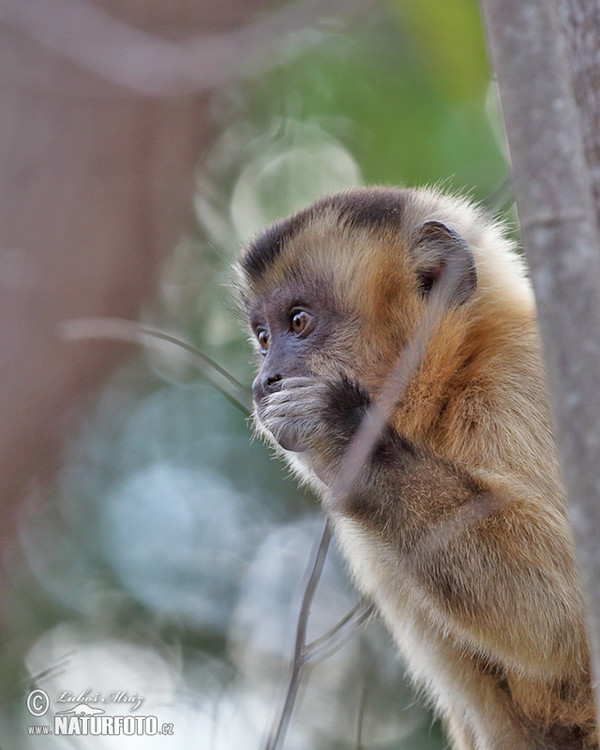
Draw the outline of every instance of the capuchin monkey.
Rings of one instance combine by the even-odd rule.
[[[332,195],[269,228],[245,248],[239,264],[240,293],[262,364],[253,386],[256,426],[278,449],[301,477],[315,487],[331,520],[358,588],[373,600],[398,644],[413,679],[424,691],[443,720],[453,750],[568,750],[598,748],[582,598],[553,437],[533,296],[522,262],[498,225],[470,202],[429,189],[375,189]],[[363,419],[414,335],[449,267],[459,268],[455,283],[421,361],[398,398],[365,463],[357,467],[342,499],[335,492],[344,456]]]

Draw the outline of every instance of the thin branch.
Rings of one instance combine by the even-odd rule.
[[[456,258],[447,263],[439,280],[432,293],[422,318],[409,342],[400,355],[396,364],[371,407],[363,419],[343,458],[341,467],[331,487],[334,511],[343,511],[348,494],[374,447],[392,411],[402,396],[407,385],[420,366],[430,341],[448,308],[462,274],[462,262]],[[281,709],[268,737],[264,750],[279,750],[285,737],[298,690],[302,670],[308,661],[331,654],[353,635],[357,626],[370,616],[372,609],[363,602],[358,605],[326,635],[307,646],[306,633],[311,604],[318,584],[331,538],[331,527],[326,520],[313,562],[309,565],[303,599],[297,624],[294,654],[285,698]]]
[[[322,573],[331,539],[332,534],[329,521],[325,519],[321,533],[306,572],[302,600],[297,623],[293,657],[286,694],[280,711],[274,722],[263,750],[278,750],[285,737],[298,690],[302,670],[305,665],[305,650],[307,626],[313,599]]]
[[[420,367],[430,341],[447,310],[460,279],[462,270],[462,260],[451,257],[445,266],[441,277],[433,290],[422,318],[413,335],[399,357],[393,369],[386,379],[374,402],[363,419],[343,458],[339,472],[331,487],[332,506],[335,511],[341,512],[345,510],[348,496],[353,484],[363,469],[392,412],[401,399],[408,384]]]
[[[187,360],[198,369],[202,376],[233,404],[248,416],[252,410],[252,400],[249,391],[235,378],[208,356],[191,344],[162,330],[140,324],[135,321],[116,318],[91,317],[66,320],[59,325],[59,335],[66,340],[108,339],[133,343],[162,352],[167,348],[173,350],[174,346],[178,352],[184,352]]]
[[[333,496],[341,504],[362,468],[387,421],[389,415],[402,395],[408,383],[420,366],[430,340],[448,306],[460,275],[460,264],[449,263],[433,293],[420,323],[383,387],[373,406],[364,419],[344,458],[338,480],[333,485]],[[326,520],[307,571],[296,629],[294,651],[285,697],[264,746],[265,750],[279,750],[284,740],[295,703],[303,669],[309,662],[326,658],[343,646],[355,633],[357,628],[371,616],[374,608],[365,601],[360,602],[328,632],[308,645],[306,637],[311,607],[321,576],[331,539],[331,524]],[[191,344],[161,330],[140,325],[134,321],[110,318],[90,318],[65,321],[60,326],[61,337],[68,340],[77,340],[98,338],[131,342],[163,351],[165,343],[184,352],[210,382],[231,401],[246,413],[250,412],[251,404],[249,392],[231,375]]]
[[[246,72],[259,55],[264,56],[265,47],[279,42],[283,36],[308,26],[321,25],[328,16],[348,17],[368,7],[369,0],[308,0],[287,5],[280,11],[266,14],[247,26],[230,31],[210,34],[175,42],[152,35],[119,20],[88,0],[0,0],[0,23],[20,30],[54,52],[69,59],[78,65],[110,81],[147,96],[163,98],[195,94],[218,87]]]
[[[366,709],[368,693],[365,687],[361,691],[357,723],[357,737],[356,750],[364,750],[363,739],[364,717],[366,713]]]
[[[24,679],[23,682],[31,689],[37,685],[48,679],[54,679],[64,673],[69,666],[73,656],[77,653],[77,649],[74,648],[55,658],[50,666]]]
[[[306,663],[313,661],[326,659],[339,649],[356,634],[356,630],[370,618],[375,610],[374,606],[364,599],[359,602],[325,634],[306,645],[304,659]]]

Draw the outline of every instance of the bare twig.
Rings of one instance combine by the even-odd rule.
[[[86,0],[0,0],[0,22],[24,32],[46,47],[110,81],[134,90],[143,95],[160,98],[194,94],[221,86],[249,69],[248,63],[263,54],[266,46],[279,42],[283,36],[308,26],[321,25],[328,16],[349,16],[368,7],[369,0],[308,0],[287,5],[280,11],[267,14],[245,27],[231,31],[210,34],[175,42],[157,37],[123,22]]]
[[[560,17],[561,9],[576,8],[572,0],[482,0],[491,56],[496,73],[513,169],[513,183],[526,251],[532,275],[557,430],[563,476],[570,500],[570,512],[587,603],[593,669],[598,686],[600,679],[600,556],[597,549],[600,536],[600,391],[597,380],[600,369],[600,243],[589,168],[600,171],[600,152],[588,148],[587,163],[580,118],[597,131],[600,97],[595,96],[578,112],[572,89],[572,74]],[[598,28],[588,30],[597,58],[600,53]],[[596,704],[600,709],[600,693],[596,688]],[[573,33],[585,33],[580,25]]]
[[[408,344],[402,352],[395,367],[387,378],[376,400],[363,419],[356,434],[344,456],[340,470],[331,487],[335,511],[343,510],[347,495],[369,456],[387,422],[390,414],[402,396],[407,385],[420,366],[430,341],[449,304],[459,281],[463,266],[459,259],[451,259],[446,265],[439,281],[433,291],[423,317]],[[359,624],[363,623],[371,615],[373,608],[364,602],[360,603],[324,636],[306,646],[306,633],[311,604],[318,584],[331,538],[331,527],[326,520],[312,564],[308,568],[302,603],[297,623],[294,654],[286,694],[281,709],[268,737],[264,750],[279,750],[286,733],[300,682],[302,668],[312,659],[329,655],[351,637]]]
[[[283,741],[288,727],[300,682],[301,672],[306,663],[305,654],[306,635],[311,606],[321,575],[326,558],[332,535],[329,522],[326,518],[323,524],[322,530],[311,560],[307,568],[302,600],[298,618],[295,637],[294,652],[286,694],[280,711],[274,723],[264,746],[264,750],[279,750]]]
[[[360,699],[357,722],[357,737],[356,750],[364,750],[363,739],[364,718],[366,711],[368,693],[365,687],[361,691]]]
[[[308,664],[317,660],[323,660],[332,655],[356,634],[356,630],[373,615],[374,607],[365,600],[359,602],[324,635],[307,644],[306,635],[311,605],[319,583],[331,538],[331,530],[327,520],[324,525],[314,554],[307,569],[306,582],[303,587],[303,596],[297,623],[293,657],[284,700],[271,729],[264,750],[277,750],[282,745],[292,713],[303,669]]]
[[[362,421],[342,460],[341,467],[331,489],[334,510],[343,512],[351,488],[364,466],[396,405],[400,401],[409,382],[419,368],[433,334],[447,310],[460,278],[463,263],[457,258],[450,258],[444,268],[442,274],[432,293],[422,318],[413,335],[399,357],[396,364],[386,379],[381,390]]]
[[[305,662],[324,660],[341,648],[348,641],[355,636],[357,629],[370,618],[374,611],[375,607],[363,598],[325,634],[312,642],[305,647]]]
[[[54,679],[62,674],[66,671],[70,664],[72,657],[77,653],[77,649],[70,649],[69,651],[55,658],[50,666],[34,674],[27,677],[23,682],[31,689],[49,679]]]
[[[460,268],[457,263],[449,263],[432,296],[419,326],[384,385],[374,405],[365,418],[344,459],[339,480],[334,485],[334,498],[343,499],[366,461],[390,414],[411,378],[419,368],[429,342],[448,304],[458,280]],[[326,658],[343,646],[372,614],[373,606],[363,600],[325,634],[309,644],[306,637],[311,607],[321,576],[331,539],[331,526],[326,520],[307,570],[296,630],[293,656],[284,700],[266,741],[265,750],[278,750],[284,740],[291,717],[304,667],[311,661]],[[237,380],[191,344],[161,330],[141,325],[134,321],[110,318],[89,318],[64,321],[60,328],[61,336],[68,340],[98,338],[126,341],[163,350],[165,344],[181,349],[200,370],[204,377],[229,399],[247,414],[251,407],[249,393]]]
[[[277,748],[285,734],[297,692],[302,669],[308,663],[316,659],[324,659],[339,649],[353,636],[356,629],[370,617],[374,607],[363,600],[325,634],[311,643],[306,644],[306,635],[311,606],[321,575],[331,538],[330,526],[325,522],[315,553],[307,569],[307,576],[298,620],[292,666],[285,701],[271,732],[268,748]],[[251,406],[249,393],[237,380],[206,355],[188,342],[158,329],[142,325],[134,321],[111,318],[86,318],[64,321],[60,327],[60,335],[67,340],[85,340],[94,338],[125,341],[151,347],[162,351],[165,344],[183,351],[209,382],[245,413],[249,413]]]
[[[94,317],[67,320],[62,322],[59,329],[60,336],[67,340],[104,339],[124,341],[137,344],[163,352],[166,344],[172,351],[174,347],[184,352],[187,360],[198,369],[205,379],[218,390],[233,404],[247,415],[251,412],[251,394],[241,383],[195,346],[162,330],[140,324],[135,321],[113,318]]]

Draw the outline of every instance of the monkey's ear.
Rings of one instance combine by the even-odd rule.
[[[453,283],[454,291],[451,298],[451,302],[458,305],[465,303],[473,294],[477,287],[477,275],[475,261],[468,243],[453,229],[442,222],[435,220],[429,220],[417,225],[415,232],[415,253],[420,292],[425,296],[432,290],[446,269],[455,277]]]

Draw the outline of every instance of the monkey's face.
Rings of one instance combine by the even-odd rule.
[[[289,284],[277,288],[262,300],[255,303],[249,314],[251,328],[256,339],[262,363],[259,372],[253,384],[253,394],[256,405],[260,406],[265,396],[279,389],[283,380],[292,377],[314,376],[313,357],[325,351],[335,332],[342,322],[342,315],[334,309],[321,292],[304,287],[301,291],[296,291],[293,285]]]
[[[253,389],[257,425],[286,450],[324,453],[335,442],[333,433],[347,437],[356,420],[352,408],[361,411],[366,400],[380,388],[414,329],[446,263],[457,255],[465,262],[454,300],[457,306],[469,299],[477,284],[473,261],[466,243],[442,222],[430,218],[428,205],[416,213],[412,194],[401,191],[358,191],[353,194],[332,197],[272,227],[247,248],[241,262],[241,291],[261,364]]]
[[[336,307],[332,295],[327,293],[328,284],[311,284],[306,281],[300,286],[292,282],[282,284],[261,299],[255,301],[249,312],[250,325],[260,356],[260,369],[253,383],[253,395],[258,426],[267,430],[282,448],[292,451],[303,451],[307,446],[300,433],[299,427],[315,436],[318,430],[314,417],[322,415],[324,393],[318,392],[327,379],[352,370],[351,346],[347,342],[348,321],[343,311]]]

